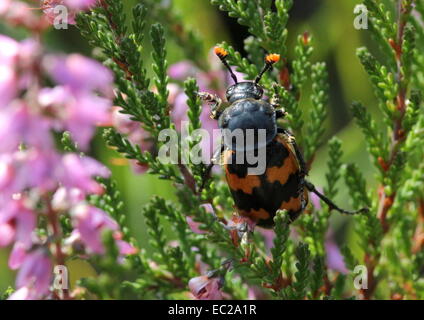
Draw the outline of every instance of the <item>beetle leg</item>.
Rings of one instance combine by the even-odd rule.
[[[273,94],[270,99],[270,103],[273,108],[276,109],[276,119],[283,118],[287,115],[287,112],[281,107],[280,102],[280,98],[279,94],[277,90],[278,85],[277,84],[273,84],[272,89],[273,87]]]
[[[370,210],[367,208],[362,208],[358,210],[354,211],[350,211],[339,208],[337,205],[317,190],[314,185],[305,179],[305,177],[307,174],[306,164],[298,146],[297,145],[294,137],[287,129],[278,128],[276,132],[286,134],[290,143],[293,147],[295,151],[297,159],[298,159],[301,170],[301,178],[302,184],[301,182],[302,194],[302,204],[303,202],[303,189],[305,186],[307,190],[314,193],[329,206],[330,210],[335,210],[341,213],[346,214],[355,214],[367,212]],[[306,200],[305,203],[306,206]]]
[[[202,183],[199,189],[199,193],[201,193],[210,177],[210,173],[212,169],[212,167],[216,164],[220,164],[221,160],[221,155],[225,148],[224,144],[221,144],[221,145],[214,153],[213,157],[212,157],[210,162],[203,172],[201,178]]]
[[[210,117],[215,120],[218,119],[221,113],[220,109],[222,102],[222,101],[217,95],[206,92],[198,92],[197,94],[200,99],[204,101],[209,102],[211,105],[211,110]]]
[[[286,113],[285,111],[281,109],[278,109],[274,112],[276,112],[276,119],[283,118],[287,115],[287,111]],[[275,106],[277,105],[271,105],[275,108],[280,106],[279,105]]]
[[[341,213],[345,214],[354,215],[352,214],[364,213],[369,212],[369,209],[365,207],[358,210],[352,211],[345,210],[340,208],[329,199],[318,191],[313,184],[306,180],[305,179],[305,183],[306,187],[309,191],[314,193],[329,206],[330,210],[335,210]]]

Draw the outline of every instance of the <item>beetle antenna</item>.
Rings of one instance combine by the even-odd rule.
[[[277,63],[280,59],[280,55],[278,54],[268,54],[265,58],[265,64],[263,68],[256,78],[254,82],[257,84],[261,79],[264,73],[271,69],[273,65],[273,64]]]
[[[226,60],[226,58],[228,55],[228,51],[227,51],[221,47],[215,47],[214,50],[214,52],[219,58],[224,65],[229,71],[232,78],[237,85],[238,81],[236,76],[234,73]]]

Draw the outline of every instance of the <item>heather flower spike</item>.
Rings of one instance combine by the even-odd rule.
[[[219,276],[207,275],[191,278],[188,285],[191,292],[196,299],[201,300],[222,300],[222,294],[220,290],[223,285],[223,279]]]

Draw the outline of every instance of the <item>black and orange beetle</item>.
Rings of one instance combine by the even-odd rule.
[[[227,89],[226,96],[229,106],[222,109],[222,101],[218,96],[208,93],[202,92],[198,94],[201,99],[211,103],[211,118],[219,120],[219,128],[231,131],[238,130],[245,132],[249,130],[257,131],[263,128],[266,132],[265,137],[266,143],[262,146],[256,144],[252,145],[255,152],[263,151],[266,156],[266,170],[261,174],[248,174],[248,170],[251,165],[246,162],[238,164],[235,158],[238,152],[246,152],[246,150],[239,150],[232,144],[222,144],[219,153],[226,175],[226,179],[235,203],[235,208],[240,215],[249,218],[259,226],[267,228],[273,227],[274,223],[273,219],[277,210],[283,209],[287,210],[291,221],[295,220],[305,208],[308,203],[308,191],[313,192],[327,204],[331,210],[336,210],[345,214],[353,214],[367,212],[367,207],[356,211],[348,211],[340,208],[316,189],[313,184],[306,180],[307,170],[302,154],[296,143],[294,136],[287,130],[277,126],[277,119],[286,116],[285,112],[277,102],[279,97],[273,96],[269,102],[262,99],[265,90],[258,84],[264,73],[272,68],[273,64],[279,61],[280,56],[276,54],[268,54],[265,59],[265,65],[254,81],[239,82],[226,60],[228,52],[222,48],[216,46],[215,53],[229,71],[235,83]],[[205,172],[204,178],[207,179],[214,162],[212,162]]]

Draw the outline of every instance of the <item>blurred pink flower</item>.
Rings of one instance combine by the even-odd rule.
[[[110,230],[114,231],[118,229],[118,224],[108,215],[100,209],[86,204],[81,204],[72,209],[71,214],[73,218],[75,228],[79,233],[82,241],[90,252],[98,254],[104,254],[104,247],[102,243],[102,232],[106,230]]]
[[[44,62],[44,66],[56,83],[69,87],[73,93],[90,92],[97,91],[110,98],[113,97],[113,90],[112,86],[113,80],[113,73],[103,65],[95,60],[85,57],[79,54],[69,54],[71,55],[61,57],[55,56],[47,56]]]
[[[79,203],[85,201],[85,194],[80,189],[76,188],[71,188],[59,187],[53,195],[51,203],[53,210],[58,211],[64,211],[68,210]]]
[[[4,223],[0,224],[0,247],[4,247],[8,245],[13,241],[15,233],[14,226],[13,228],[12,224],[7,222],[8,223]]]
[[[68,130],[80,149],[87,150],[91,139],[94,134],[96,125],[109,121],[109,110],[111,106],[111,101],[88,92],[73,93],[69,87],[58,86],[54,88],[45,88],[40,91],[38,99],[40,104],[47,115],[54,116],[51,120],[56,130]]]
[[[68,6],[73,9],[84,10],[89,8],[95,4],[97,0],[64,0],[64,4],[67,6]]]
[[[64,0],[43,0],[42,6],[45,16],[50,24],[54,24],[56,18],[61,18],[61,16],[59,16],[62,12],[61,8],[57,6],[61,6],[64,5]],[[76,23],[75,18],[77,12],[76,11],[69,8],[66,19],[68,24],[74,24]]]
[[[13,39],[3,35],[0,35],[0,99],[0,108],[3,108],[5,106],[16,96],[18,88],[17,85],[18,80],[15,68],[15,64],[19,50],[19,43]]]
[[[189,216],[187,216],[186,219],[187,223],[192,231],[195,233],[200,234],[205,234],[208,232],[205,230],[200,229],[200,228],[201,223],[197,222],[196,222]],[[207,203],[209,204],[202,204],[201,207],[203,207],[208,213],[215,214],[215,213],[211,204]]]
[[[40,47],[35,40],[29,39],[19,42],[13,39],[3,35],[0,35],[0,48],[3,48],[0,52],[0,108],[7,106],[18,94],[19,90],[27,88],[31,83],[33,79],[32,66],[38,58],[41,52]]]
[[[103,189],[100,184],[93,179],[94,176],[109,177],[110,172],[106,167],[97,161],[91,158],[83,156],[79,156],[73,153],[68,153],[61,158],[61,166],[58,167],[58,179],[64,187],[69,189],[76,188],[86,194],[99,194],[103,192]]]
[[[28,248],[31,244],[31,235],[36,225],[36,217],[34,213],[24,205],[24,201],[22,199],[18,200],[14,200],[7,202],[4,206],[0,208],[0,248],[9,245],[12,241],[21,243],[24,246]]]
[[[189,77],[195,75],[198,71],[198,69],[191,61],[185,60],[178,62],[170,66],[168,70],[168,75],[172,78],[176,80],[180,80],[184,81],[185,80]]]
[[[140,146],[142,150],[150,149],[153,145],[149,133],[144,130],[139,122],[133,121],[131,120],[129,115],[122,113],[122,107],[113,107],[112,112],[112,125],[121,133],[127,135],[127,137],[131,142]]]
[[[123,236],[121,232],[117,231],[115,231],[113,235],[113,236],[116,241],[116,242],[120,255],[132,255],[137,253],[138,251],[139,250],[129,243],[123,240]]]
[[[26,256],[26,251],[27,249],[25,245],[21,242],[16,242],[14,245],[12,250],[10,254],[8,264],[10,269],[15,270],[19,268],[22,264]]]
[[[333,233],[330,229],[327,233],[325,242],[325,246],[327,263],[328,268],[335,271],[339,272],[343,274],[347,274],[349,272],[345,265],[343,256],[339,248],[334,239],[334,237]]]
[[[99,245],[99,239],[101,240],[101,232],[107,229],[111,230],[116,229],[112,224],[111,228],[102,225],[98,233],[96,230],[96,236],[100,236],[100,238],[88,239],[86,236],[83,240],[79,229],[74,229],[69,237],[64,240],[65,246],[70,246],[79,253],[83,252],[85,248],[87,253],[95,253],[99,254],[104,251],[103,244]],[[122,239],[122,233],[119,231],[113,231],[113,238],[115,239],[115,243],[119,251],[118,263],[121,263],[125,256],[134,254],[138,253],[138,249],[129,243]],[[83,258],[88,258],[88,255],[78,255]],[[90,241],[90,246],[87,245],[87,240]]]
[[[315,193],[311,192],[309,194],[310,200],[314,208],[314,209],[318,211],[322,209],[322,208],[321,204],[320,199]],[[320,187],[317,187],[317,190],[322,193],[323,191],[324,190]]]
[[[270,249],[274,247],[275,231],[272,229],[270,229],[258,228],[258,230],[262,235],[264,239],[264,241],[265,247],[268,253],[270,253]]]
[[[223,284],[223,280],[222,277],[209,277],[206,275],[190,279],[188,285],[191,292],[196,299],[203,300],[222,300],[222,293],[220,290]]]
[[[43,152],[34,148],[29,150],[19,151],[9,154],[0,154],[0,191],[4,197],[10,199],[13,194],[21,192],[28,188],[37,188],[41,191],[45,191],[53,188],[56,186],[57,182],[54,175],[55,169],[58,164],[59,156],[52,151],[48,152],[48,151]]]
[[[60,236],[60,231],[53,231],[47,228],[47,236],[38,240],[36,231],[38,217],[49,213],[48,225],[52,224],[49,218],[59,220],[62,214],[70,214],[74,229],[71,234],[80,240],[89,253],[104,253],[101,234],[106,229],[114,231],[116,244],[122,255],[133,254],[138,250],[119,237],[118,224],[102,210],[87,204],[86,197],[90,194],[99,194],[103,192],[102,186],[94,179],[98,176],[108,177],[110,173],[106,167],[92,158],[74,153],[57,152],[52,131],[60,132],[68,130],[80,149],[87,150],[98,123],[111,122],[110,110],[113,93],[113,79],[111,71],[96,61],[77,55],[57,57],[43,55],[38,41],[30,39],[19,42],[0,34],[0,247],[13,246],[9,259],[9,268],[18,270],[16,285],[17,290],[9,299],[39,299],[48,296],[52,271],[52,263],[49,258],[51,239]],[[14,3],[0,2],[0,16],[9,15],[9,10]],[[72,5],[79,9],[95,1],[73,1]],[[53,88],[43,87],[46,76],[53,80]],[[59,255],[62,248],[56,248],[50,253]]]
[[[192,232],[196,233],[197,234],[206,234],[207,232],[207,231],[200,229],[200,227],[201,223],[197,222],[194,221],[190,216],[186,216],[186,221]]]
[[[117,240],[116,242],[120,253],[122,255],[132,255],[137,253],[138,251],[138,249],[133,246],[129,243],[125,241],[121,240]]]
[[[133,121],[130,118],[130,116],[121,112],[122,108],[120,107],[113,107],[112,111],[111,124],[117,131],[125,135],[131,143],[139,146],[142,151],[146,151],[151,149],[154,145],[153,141],[149,133],[145,130],[144,130],[139,122]],[[134,160],[131,160],[131,162],[133,169],[136,173],[141,174],[146,172],[149,166],[141,164]]]
[[[75,19],[77,12],[89,9],[94,6],[97,0],[43,0],[42,5],[43,11],[46,17],[50,24],[53,24],[56,18],[61,12],[58,7],[55,11],[56,6],[62,5],[66,7],[68,11],[67,19],[68,19],[67,23],[72,24],[76,24]]]
[[[14,292],[13,293],[13,294],[9,296],[8,300],[34,300],[35,298],[36,297],[32,297],[30,290],[28,287],[24,286]]]
[[[16,278],[16,286],[18,289],[24,287],[28,288],[32,298],[37,299],[41,298],[49,293],[49,288],[52,278],[52,264],[47,252],[44,248],[38,248],[27,253],[24,259]]]
[[[17,150],[19,145],[23,143],[28,146],[36,147],[40,149],[49,150],[53,149],[53,142],[50,131],[51,127],[49,120],[32,111],[30,107],[22,100],[16,100],[8,105],[9,106],[0,111],[0,152],[13,152]]]
[[[5,21],[12,26],[22,26],[30,30],[37,31],[44,30],[48,25],[46,20],[39,17],[31,7],[26,3],[22,1],[14,0],[0,0],[0,18]]]

